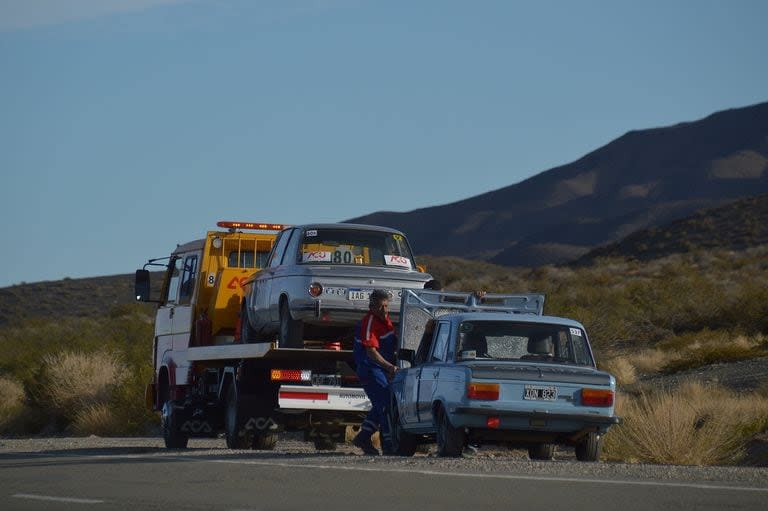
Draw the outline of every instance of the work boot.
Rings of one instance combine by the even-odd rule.
[[[370,437],[362,437],[359,432],[354,438],[352,442],[354,446],[358,447],[362,450],[364,454],[369,455],[376,456],[380,455],[379,451],[374,447],[371,441]]]

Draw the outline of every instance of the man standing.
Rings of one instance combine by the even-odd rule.
[[[389,430],[385,412],[389,397],[389,381],[397,370],[395,364],[395,352],[397,340],[393,325],[388,315],[389,299],[389,292],[378,289],[371,293],[369,301],[369,311],[357,326],[353,351],[357,369],[357,374],[371,403],[371,409],[352,443],[363,450],[365,454],[378,455],[378,451],[371,442],[371,436],[379,429],[385,453],[389,448]]]

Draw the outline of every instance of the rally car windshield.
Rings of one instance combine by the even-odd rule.
[[[456,357],[461,360],[474,359],[534,361],[542,362],[594,366],[594,365],[583,329],[559,325],[522,323],[503,321],[465,321],[460,324]]]
[[[414,269],[413,259],[404,236],[399,234],[379,231],[344,229],[307,229],[303,234],[301,245],[300,262],[304,264],[383,266],[395,268]]]

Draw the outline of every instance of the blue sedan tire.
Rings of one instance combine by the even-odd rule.
[[[547,443],[542,443],[538,444],[533,444],[528,447],[529,457],[532,460],[552,460],[554,457],[555,448],[555,444]]]
[[[599,461],[602,448],[602,435],[591,431],[575,448],[575,453],[578,460],[586,462],[595,462]]]
[[[394,397],[387,410],[387,417],[390,433],[390,440],[393,454],[401,456],[413,456],[417,450],[418,444],[417,440],[415,436],[404,431],[400,423],[399,411],[394,399]]]
[[[466,435],[463,428],[456,428],[451,425],[449,418],[443,407],[439,406],[437,409],[436,422],[437,428],[437,452],[439,457],[461,457],[466,441]]]

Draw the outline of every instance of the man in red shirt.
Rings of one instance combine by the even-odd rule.
[[[360,431],[353,441],[354,445],[362,449],[366,454],[379,455],[378,450],[371,444],[371,437],[378,429],[382,438],[382,445],[386,453],[389,448],[389,432],[385,412],[389,397],[389,381],[397,370],[395,363],[395,352],[397,340],[393,325],[388,315],[389,293],[383,290],[373,290],[369,300],[369,311],[357,326],[353,350],[358,376],[371,403],[371,409],[362,424]]]

